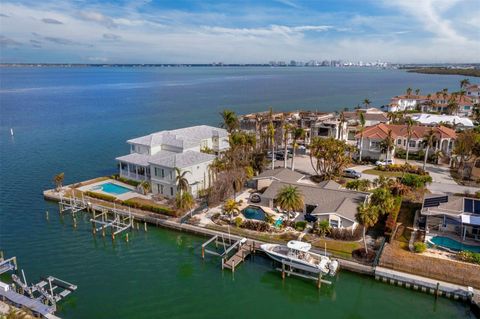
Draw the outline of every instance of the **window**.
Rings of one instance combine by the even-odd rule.
[[[174,193],[173,188],[174,187],[170,187],[170,194],[172,197]]]
[[[416,141],[410,141],[409,143],[409,147],[416,147]]]
[[[160,185],[160,193],[163,194],[164,194],[164,185]]]
[[[339,224],[337,220],[330,220],[330,226],[334,228],[338,228],[339,226]]]
[[[371,144],[370,148],[373,149],[380,149],[381,145],[381,142],[377,141],[372,141]]]
[[[170,178],[170,180],[173,180],[173,171],[171,171],[169,172]]]
[[[161,169],[161,177],[164,178],[165,177],[165,173],[164,169]]]
[[[397,140],[397,145],[401,145],[402,144],[402,140],[400,139]]]

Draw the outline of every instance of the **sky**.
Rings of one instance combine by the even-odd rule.
[[[55,1],[45,0],[1,0],[0,5],[0,63],[28,62],[43,63],[264,63],[271,61],[303,61],[316,60],[381,61],[397,63],[480,63],[480,0],[270,0],[232,1],[194,0],[155,1],[143,0],[124,1],[64,0]]]

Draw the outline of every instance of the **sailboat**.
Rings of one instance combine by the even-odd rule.
[[[269,257],[279,262],[297,269],[318,274],[320,273],[323,275],[335,276],[339,268],[339,264],[337,260],[330,259],[329,257],[310,252],[311,244],[304,242],[293,240],[288,242],[286,246],[278,244],[264,244],[260,246],[261,250],[265,252]]]

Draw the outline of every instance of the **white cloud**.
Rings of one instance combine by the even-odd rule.
[[[415,10],[414,1],[392,0],[385,4],[385,8],[393,8],[391,15],[364,16],[358,15],[343,16],[309,13],[289,19],[290,11],[268,15],[264,11],[255,16],[250,12],[230,18],[227,13],[207,12],[190,12],[174,10],[138,10],[143,5],[141,1],[126,7],[99,4],[90,6],[78,7],[69,2],[43,3],[28,6],[9,2],[2,3],[2,10],[11,17],[2,20],[2,32],[7,49],[15,47],[25,51],[24,56],[28,56],[28,50],[32,50],[31,61],[35,61],[39,51],[43,52],[42,57],[52,56],[48,63],[61,56],[68,62],[83,62],[98,58],[97,62],[142,63],[202,63],[220,61],[229,63],[264,62],[271,60],[349,59],[356,60],[374,60],[379,59],[396,62],[479,62],[480,41],[458,30],[459,19],[451,14],[461,0],[455,2],[427,0]],[[475,25],[475,10],[469,10],[473,11],[463,26]],[[41,21],[42,17],[61,21],[63,25],[52,25]],[[269,19],[278,23],[261,23]],[[28,46],[19,46],[20,43],[32,43]],[[32,38],[41,43],[31,42]]]

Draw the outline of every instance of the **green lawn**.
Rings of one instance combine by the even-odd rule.
[[[401,177],[403,173],[404,172],[399,172],[383,171],[375,169],[369,169],[364,171],[361,173],[368,174],[381,176],[390,177]]]

